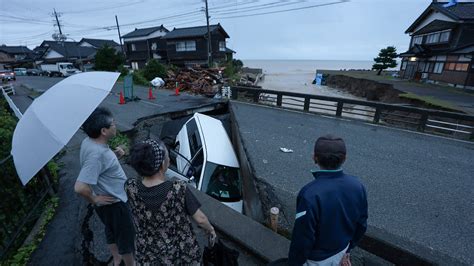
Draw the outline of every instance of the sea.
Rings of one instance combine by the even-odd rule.
[[[344,70],[354,69],[358,70],[367,69],[371,69],[373,61],[339,60],[242,60],[245,67],[256,68],[261,68],[265,74],[264,81],[258,84],[266,89],[295,92],[309,94],[331,96],[357,99],[357,97],[345,92],[325,86],[315,85],[311,83],[315,78],[316,70]]]

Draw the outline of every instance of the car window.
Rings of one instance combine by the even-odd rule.
[[[227,202],[233,202],[238,201],[242,199],[242,195],[240,175],[238,168],[229,167],[215,164],[211,162],[206,162],[206,166],[204,171],[203,180],[202,190],[212,197],[220,201]]]
[[[202,146],[200,135],[197,126],[195,119],[191,119],[186,125],[189,143],[190,148],[191,158],[193,158]]]

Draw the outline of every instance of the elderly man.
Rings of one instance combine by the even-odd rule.
[[[127,266],[135,264],[133,254],[135,250],[134,244],[135,232],[130,212],[126,203],[127,197],[124,187],[125,182],[127,178],[118,160],[117,156],[122,156],[125,152],[119,148],[113,152],[106,143],[116,135],[116,128],[114,120],[110,111],[104,108],[97,108],[83,124],[83,128],[88,137],[84,139],[81,145],[80,156],[81,169],[74,187],[75,192],[82,196],[89,202],[95,206],[95,210],[105,227],[106,240],[113,257],[114,265],[119,265],[123,259]]]
[[[364,187],[357,177],[351,176],[344,173],[341,168],[346,158],[346,147],[344,141],[340,138],[328,135],[316,139],[313,160],[319,166],[320,170],[312,172],[314,180],[303,187],[298,194],[296,214],[289,254],[289,265],[350,265],[349,253],[366,231],[366,222],[368,217],[366,192]]]

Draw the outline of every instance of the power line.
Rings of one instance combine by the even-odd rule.
[[[278,7],[291,5],[300,4],[303,2],[301,1],[289,2],[285,2],[280,1],[276,2],[273,2],[261,5],[248,7],[238,8],[232,10],[218,11],[214,12],[214,13],[219,15],[228,14],[233,14],[244,11],[252,11],[269,9]]]
[[[272,14],[288,12],[300,10],[310,9],[313,8],[325,6],[340,4],[347,2],[349,2],[349,0],[338,0],[340,1],[321,4],[314,5],[296,8],[281,10],[265,12],[250,14],[246,14],[234,16],[220,17],[214,18],[217,19],[226,19],[239,18],[257,16]]]

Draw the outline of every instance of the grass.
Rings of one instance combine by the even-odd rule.
[[[27,265],[33,252],[34,252],[43,239],[46,233],[46,228],[48,224],[53,218],[57,208],[59,204],[59,197],[53,197],[46,202],[46,207],[44,213],[44,219],[41,224],[38,234],[37,233],[32,242],[18,249],[15,255],[7,262],[2,262],[1,265],[4,266],[9,265],[16,266],[20,266]]]
[[[402,98],[421,101],[429,105],[446,109],[454,110],[458,110],[455,106],[448,102],[441,100],[438,99],[431,96],[421,96],[411,93],[402,93],[404,94],[399,94],[399,97]]]

